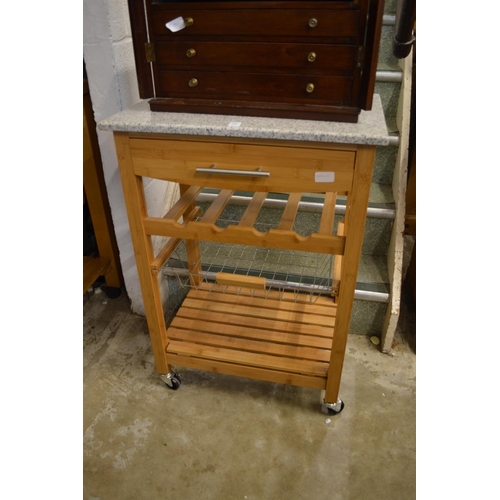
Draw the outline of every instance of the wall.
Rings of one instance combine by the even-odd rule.
[[[96,123],[126,108],[139,101],[127,0],[83,0],[83,53]],[[132,311],[138,314],[145,315],[126,212],[112,133],[98,130],[98,136],[111,211],[119,249],[126,290],[130,298]],[[176,186],[162,181],[145,179],[145,187],[148,210],[151,216],[162,216],[178,195]],[[167,306],[167,291],[165,281],[160,279],[160,285],[164,306]],[[153,243],[156,252],[162,245],[165,238],[153,237]]]

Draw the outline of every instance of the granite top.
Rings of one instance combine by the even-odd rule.
[[[187,113],[155,112],[150,111],[148,101],[143,101],[98,123],[98,129],[125,132],[179,134],[207,136],[240,137],[264,139],[273,139],[373,145],[386,145],[390,142],[386,125],[380,96],[375,94],[371,111],[361,111],[357,124],[350,123],[319,121],[296,119],[287,119]]]

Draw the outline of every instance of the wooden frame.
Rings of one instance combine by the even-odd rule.
[[[233,139],[168,136],[114,132],[115,141],[138,270],[157,371],[161,374],[170,374],[171,365],[188,367],[240,376],[325,390],[325,403],[337,404],[363,236],[376,146],[303,143],[273,140]],[[289,185],[290,196],[278,228],[264,233],[252,227],[267,192],[249,178],[247,188],[256,192],[239,224],[221,230],[213,224],[231,198],[233,190],[225,187],[230,182],[225,178],[218,197],[200,220],[194,218],[196,197],[200,190],[199,179],[205,179],[204,175],[188,177],[192,185],[181,184],[181,197],[163,218],[148,217],[141,175],[153,172],[162,179],[175,178],[179,155],[186,163],[185,150],[191,150],[196,157],[209,156],[222,147],[229,145],[228,150],[253,151],[247,146],[256,144],[271,153],[279,146],[281,154],[270,170],[278,172],[297,157],[297,152],[313,158],[320,153],[326,162],[345,168],[345,152],[350,160],[351,182],[347,185],[340,175],[338,182],[316,183],[316,192],[324,192],[327,184],[324,207],[318,232],[307,236],[300,236],[292,230],[303,183],[300,177]],[[167,331],[162,308],[157,277],[160,267],[172,252],[178,239],[185,239],[191,269],[198,264],[198,240],[207,240],[342,255],[336,301],[329,297],[320,297],[313,305],[234,294],[216,288],[230,285],[263,287],[262,280],[234,280],[221,275],[221,282],[209,291],[193,281],[201,289],[191,289]],[[337,187],[347,194],[345,222],[341,234],[333,234],[333,219]],[[160,163],[153,153],[148,162],[135,146],[138,140],[159,141],[154,149],[170,151]],[[157,255],[153,254],[152,235],[171,236],[170,240]],[[185,147],[175,148],[179,141],[185,141]],[[147,168],[149,163],[154,164],[154,169]]]
[[[119,257],[119,253],[113,226],[102,166],[94,118],[87,81],[84,79],[83,98],[83,180],[84,194],[88,205],[100,257],[83,257],[83,293],[85,293],[100,276],[104,276],[107,287],[119,290],[123,284],[123,279]]]

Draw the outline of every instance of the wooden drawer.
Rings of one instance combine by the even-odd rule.
[[[319,37],[333,38],[338,37],[356,37],[358,33],[358,20],[359,14],[357,10],[343,9],[322,10],[318,9],[201,9],[195,9],[188,3],[178,10],[156,11],[151,23],[152,31],[155,38],[179,38],[203,36],[236,36],[240,38],[250,36],[270,38],[279,36],[304,37],[314,38]],[[179,17],[193,19],[193,24],[176,32],[171,32],[165,24]]]
[[[177,42],[159,43],[155,47],[156,61],[160,68],[169,66],[170,68],[209,69],[216,71],[220,68],[226,71],[236,71],[246,68],[256,72],[262,72],[270,69],[274,72],[294,71],[300,69],[310,74],[325,73],[325,70],[354,71],[356,56],[356,47],[352,45],[330,45],[309,43],[305,44],[230,42],[175,41]]]
[[[361,109],[371,109],[381,32],[384,0],[277,1],[227,0],[212,1],[128,0],[129,4],[140,97],[149,100],[151,111],[200,113],[356,122]],[[167,29],[166,24],[178,19],[190,21],[178,31]],[[315,85],[312,93],[305,90],[309,83]],[[195,87],[187,85],[194,78],[198,81]]]
[[[230,142],[212,142],[131,138],[130,143],[134,172],[137,175],[167,180],[190,185],[226,189],[273,192],[325,192],[329,191],[344,192],[351,190],[356,152],[349,150],[338,150],[304,147],[287,147],[243,144]],[[235,174],[227,175],[196,172],[198,168],[209,168],[213,165],[218,169],[242,171],[253,175],[249,176]],[[258,168],[261,173],[269,173],[267,177],[253,177]]]
[[[275,74],[235,73],[221,73],[190,70],[192,71],[159,71],[159,91],[164,97],[224,99],[253,100],[251,101],[273,100],[285,98],[290,102],[314,102],[325,100],[339,105],[351,103],[352,79],[347,77],[310,76]],[[307,89],[310,84],[314,86],[312,91],[308,93]]]

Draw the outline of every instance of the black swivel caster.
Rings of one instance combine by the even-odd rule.
[[[181,383],[180,375],[174,372],[170,372],[169,374],[165,375],[161,375],[160,377],[167,387],[172,390],[179,390]]]
[[[113,299],[118,298],[121,294],[121,288],[117,287],[109,287],[105,285],[103,285],[102,287],[101,285],[101,290],[105,293],[108,298]]]
[[[340,399],[338,399],[337,403],[323,403],[322,406],[322,412],[329,415],[337,415],[343,411],[345,405],[344,402]]]

